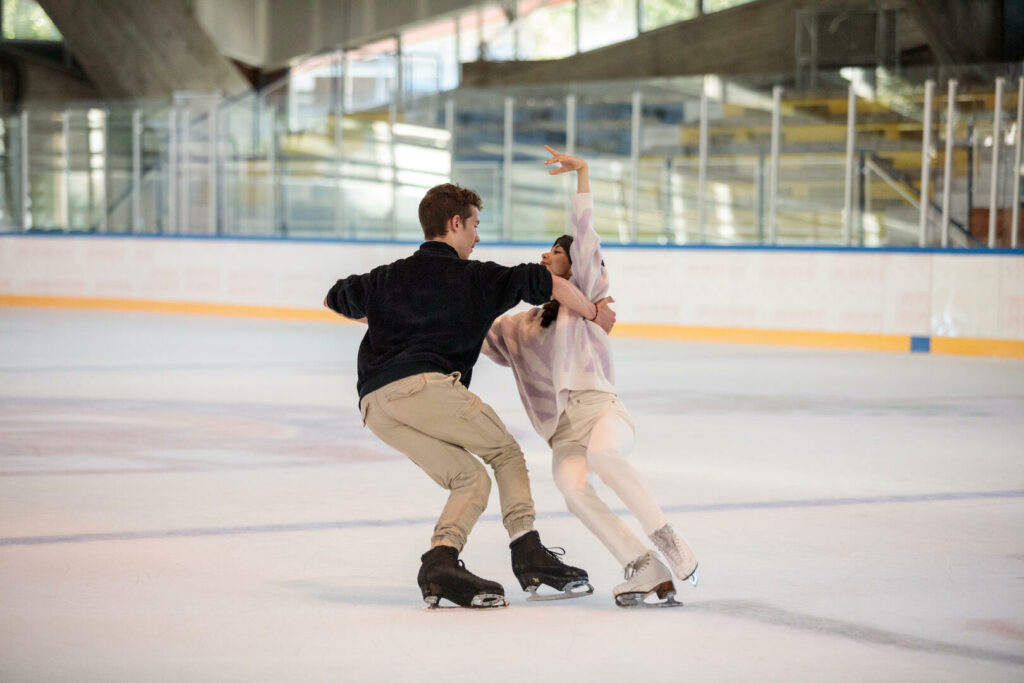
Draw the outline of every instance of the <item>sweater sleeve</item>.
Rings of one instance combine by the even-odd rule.
[[[502,321],[506,318],[502,317],[495,320],[485,338],[482,348],[482,353],[496,363],[506,367],[510,367],[510,354],[505,340],[502,334]]]
[[[500,315],[522,301],[536,305],[543,304],[552,298],[552,281],[550,273],[544,266],[534,263],[527,263],[509,267],[490,262],[478,262],[476,266],[480,277],[478,281],[481,291],[486,293],[494,316]]]
[[[592,301],[607,295],[607,284],[604,272],[600,247],[600,238],[593,227],[593,193],[573,194],[572,203],[573,240],[570,250],[572,265],[572,274],[570,281],[587,297]]]
[[[354,275],[337,281],[327,294],[325,301],[329,308],[343,316],[352,319],[359,319],[367,317],[370,274]]]

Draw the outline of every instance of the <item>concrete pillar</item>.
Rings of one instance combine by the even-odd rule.
[[[40,4],[60,31],[68,48],[105,97],[128,98],[166,97],[177,91],[221,91],[228,95],[246,91],[249,85],[232,63],[222,55],[196,18],[192,0],[105,0],[101,2],[82,2],[78,0],[41,0]]]

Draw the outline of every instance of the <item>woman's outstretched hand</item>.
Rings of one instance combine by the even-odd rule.
[[[566,154],[560,153],[548,145],[544,145],[545,149],[553,156],[545,161],[545,165],[560,164],[560,166],[549,170],[549,175],[555,175],[573,171],[577,171],[577,193],[582,194],[590,192],[589,176],[588,165],[583,159]]]
[[[560,167],[550,169],[549,174],[554,175],[587,168],[587,163],[580,158],[558,152],[550,146],[544,145],[545,149],[553,156],[549,159],[545,160],[544,165],[561,164]]]

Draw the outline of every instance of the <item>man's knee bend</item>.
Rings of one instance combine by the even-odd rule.
[[[457,489],[471,491],[481,498],[485,501],[488,499],[491,487],[491,481],[485,469],[482,466],[478,465],[470,469],[462,470],[453,477],[450,483],[450,489],[455,490]]]
[[[513,441],[486,454],[480,453],[481,458],[493,469],[511,465],[513,466],[520,465],[525,466],[525,458],[522,451],[517,442]]]

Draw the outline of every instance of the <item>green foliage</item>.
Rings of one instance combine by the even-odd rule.
[[[50,41],[62,41],[62,36],[45,12],[35,0],[3,0],[2,7],[3,39],[10,39]]]
[[[719,11],[747,3],[754,0],[703,0],[705,13],[710,13]]]
[[[700,0],[641,0],[643,4],[642,9],[642,30],[647,31],[674,23],[694,18],[698,15],[697,7]]]

